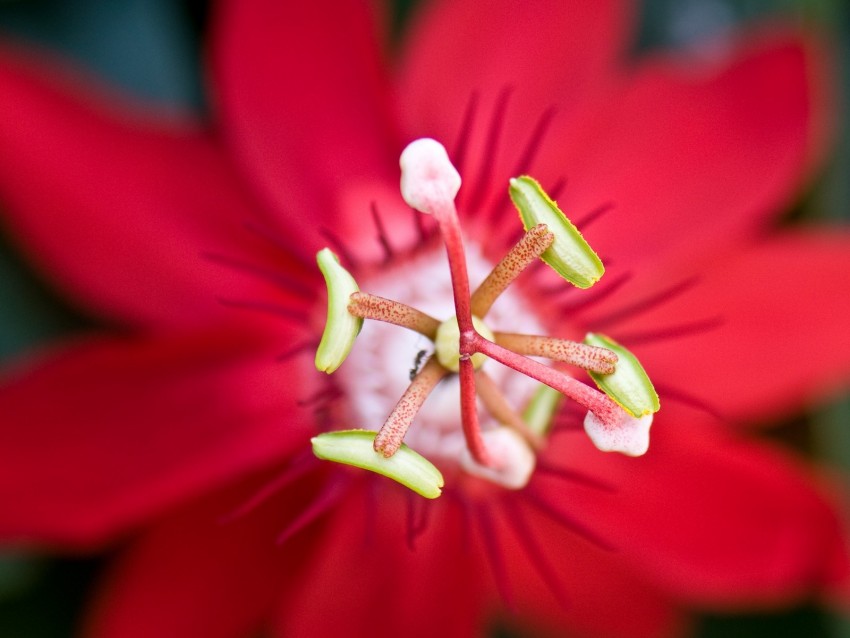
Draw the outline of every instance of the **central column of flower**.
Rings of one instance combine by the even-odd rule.
[[[535,180],[524,175],[510,180],[509,193],[520,214],[526,232],[471,294],[462,235],[454,200],[462,183],[443,146],[430,138],[412,142],[401,155],[401,195],[411,207],[435,218],[446,248],[451,277],[455,316],[442,322],[408,305],[360,291],[355,281],[329,249],[320,250],[317,259],[328,286],[328,319],[316,356],[316,368],[330,374],[347,358],[365,318],[390,323],[418,332],[435,343],[435,352],[417,373],[377,433],[365,430],[345,430],[325,433],[313,438],[313,451],[318,457],[379,472],[432,499],[440,495],[443,482],[441,473],[430,462],[402,442],[431,391],[449,374],[459,374],[461,424],[468,451],[456,460],[466,471],[509,489],[520,489],[526,485],[536,465],[536,451],[543,447],[548,426],[558,402],[539,392],[521,415],[481,366],[487,357],[536,380],[586,408],[585,429],[597,448],[637,456],[647,451],[652,414],[659,409],[658,397],[641,365],[629,351],[605,336],[588,333],[583,343],[539,335],[492,333],[482,321],[494,302],[521,273],[539,257],[567,281],[583,290],[595,284],[605,272],[601,260]],[[534,360],[533,355],[585,369],[598,387],[599,391],[556,369]],[[481,431],[477,410],[477,398],[499,425]]]
[[[482,440],[476,405],[475,377],[472,356],[476,351],[479,336],[474,326],[470,300],[471,296],[461,230],[454,201],[462,182],[459,174],[449,159],[444,147],[434,139],[424,138],[415,141],[406,147],[400,158],[402,196],[409,205],[420,212],[433,215],[439,226],[445,245],[450,269],[458,333],[457,348],[459,355],[458,369],[461,392],[461,421],[468,448],[476,462],[485,466],[491,465],[492,461]]]

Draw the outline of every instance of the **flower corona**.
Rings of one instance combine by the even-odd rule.
[[[524,488],[534,470],[536,451],[543,446],[548,424],[559,404],[547,393],[538,393],[522,410],[535,418],[534,428],[481,368],[488,357],[561,393],[586,409],[585,428],[592,442],[601,450],[637,456],[647,452],[652,415],[660,408],[658,397],[643,367],[629,351],[604,335],[588,334],[584,343],[544,336],[493,332],[484,320],[493,303],[526,268],[540,258],[564,279],[579,288],[591,288],[604,274],[604,264],[537,181],[526,175],[510,179],[509,194],[518,211],[526,232],[475,290],[471,293],[462,234],[454,201],[462,180],[441,143],[425,137],[409,144],[400,157],[402,198],[415,210],[435,217],[447,253],[455,315],[442,321],[401,302],[363,292],[328,247],[319,252],[318,260],[328,286],[328,317],[316,360],[316,368],[329,374],[338,369],[352,349],[363,319],[382,321],[415,331],[433,342],[433,352],[419,369],[419,356],[408,387],[376,434],[368,430],[341,430],[313,437],[313,451],[320,458],[379,472],[430,498],[439,497],[444,478],[430,462],[402,442],[431,391],[447,376],[457,374],[460,380],[460,418],[465,444],[457,462],[466,472],[510,489]],[[583,368],[589,373],[601,392],[554,368],[529,357],[541,357]],[[479,398],[498,426],[483,428],[477,414]],[[403,461],[393,462],[397,454],[404,455]],[[363,450],[367,440],[373,449]]]

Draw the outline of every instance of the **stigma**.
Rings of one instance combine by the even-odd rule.
[[[604,265],[577,229],[533,178],[521,175],[510,180],[507,188],[525,232],[497,264],[488,267],[474,291],[470,284],[470,262],[479,276],[482,262],[465,245],[455,200],[462,182],[443,145],[429,138],[414,141],[401,153],[401,196],[408,205],[436,220],[448,265],[451,316],[439,319],[409,303],[363,290],[328,248],[320,252],[318,260],[328,286],[328,316],[315,367],[329,374],[341,367],[353,351],[364,320],[397,326],[429,345],[418,354],[407,385],[381,425],[365,422],[363,430],[343,430],[353,424],[340,424],[340,430],[313,438],[314,453],[322,459],[356,466],[388,476],[429,499],[438,496],[445,480],[428,455],[439,465],[451,460],[466,474],[508,489],[523,489],[534,473],[537,454],[544,448],[552,419],[562,401],[552,399],[552,391],[586,409],[585,430],[597,449],[636,456],[647,452],[652,416],[660,407],[656,391],[640,363],[626,348],[605,335],[588,334],[583,343],[522,331],[522,311],[511,313],[514,323],[503,329],[490,321],[493,305],[528,267],[540,259],[565,280],[565,284],[588,289],[604,275]],[[437,387],[451,384],[458,388],[453,407],[443,404],[436,417],[420,418]],[[509,384],[496,381],[488,369],[495,366],[524,380],[523,391],[507,390]],[[428,437],[415,435],[423,420],[431,421],[430,431],[437,431],[440,445],[427,444]],[[585,371],[596,388],[574,377],[576,369]],[[372,450],[363,452],[368,440]]]

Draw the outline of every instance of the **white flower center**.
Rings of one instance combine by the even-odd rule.
[[[411,375],[433,351],[434,343],[417,333],[379,322],[367,321],[348,360],[339,370],[340,380],[350,405],[352,420],[346,427],[378,430],[410,383]],[[438,247],[361,282],[365,291],[410,305],[442,321],[454,315],[451,281],[443,247]],[[423,456],[439,462],[461,466],[466,448],[461,426],[458,378],[453,375],[437,385],[416,417],[404,441]],[[486,325],[495,331],[543,334],[544,330],[532,307],[514,288],[502,294],[487,315]],[[522,410],[539,384],[525,376],[488,360],[483,368],[513,405]],[[494,264],[484,257],[480,248],[474,241],[467,241],[466,256],[472,290],[491,272]],[[485,410],[479,410],[482,430],[493,430],[499,425]]]

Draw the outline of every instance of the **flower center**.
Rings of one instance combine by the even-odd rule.
[[[425,361],[439,348],[440,338],[439,329],[436,345],[421,334],[382,322],[366,322],[352,352],[338,373],[352,412],[351,426],[378,430]],[[452,315],[454,309],[450,276],[441,250],[437,248],[416,254],[385,272],[364,280],[362,288],[382,297],[396,300],[439,318]],[[434,388],[416,416],[415,425],[406,433],[405,442],[421,454],[447,468],[461,465],[465,447],[459,408],[459,384],[457,375],[450,375]],[[513,289],[500,296],[488,314],[482,334],[491,330],[540,334],[544,329],[531,304]],[[487,357],[477,354],[472,357],[481,361],[484,369],[502,393],[523,406],[530,400],[538,384],[530,379],[494,362],[483,364]],[[478,285],[494,267],[476,243],[469,243],[466,254],[471,284]],[[459,369],[457,322],[453,317],[440,325],[454,327],[453,347],[454,373]],[[490,414],[482,411],[482,430],[496,429],[500,424]]]
[[[331,374],[346,360],[366,318],[401,327],[433,343],[433,349],[415,344],[414,364],[408,374],[409,382],[375,436],[363,430],[333,432],[313,438],[313,451],[321,458],[366,468],[393,478],[428,498],[438,497],[444,480],[438,469],[420,453],[426,448],[434,455],[458,461],[467,472],[515,490],[525,486],[535,468],[536,451],[542,448],[556,402],[537,391],[528,405],[518,405],[518,393],[510,393],[481,366],[488,357],[567,396],[588,410],[584,425],[592,441],[602,450],[637,455],[646,451],[652,414],[659,409],[657,393],[634,355],[603,335],[588,334],[584,343],[525,333],[492,331],[482,320],[486,315],[490,326],[499,327],[492,307],[521,272],[539,257],[570,283],[580,288],[591,288],[605,272],[601,260],[535,180],[524,176],[510,179],[509,195],[518,208],[526,233],[490,271],[486,262],[465,247],[454,200],[462,181],[441,144],[428,138],[411,143],[401,155],[401,189],[404,200],[414,209],[434,217],[444,243],[448,266],[448,285],[439,283],[433,254],[429,263],[395,268],[390,277],[371,282],[371,292],[361,292],[356,282],[327,248],[317,258],[329,288],[328,322],[316,355],[316,368]],[[367,339],[371,359],[347,376],[352,396],[364,406],[388,404],[371,398],[395,396],[387,390],[405,375],[392,361],[410,361],[411,349],[380,333]],[[598,391],[529,356],[538,356],[584,368],[602,391]],[[439,385],[446,389],[453,407],[432,399],[430,427],[422,427],[425,402]],[[440,306],[450,300],[455,314],[442,322],[420,308],[431,299]],[[418,452],[403,443],[416,420],[421,433]],[[510,316],[536,316],[521,304],[512,309]],[[472,270],[480,282],[473,290],[469,282]],[[479,420],[479,401],[489,416]],[[374,293],[386,285],[388,297]]]

